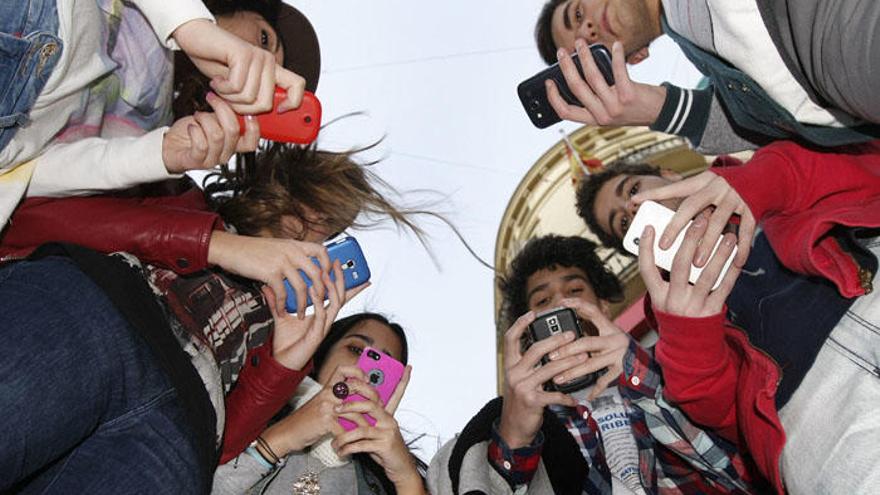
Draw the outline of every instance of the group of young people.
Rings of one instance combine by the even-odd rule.
[[[2,98],[0,114],[0,312],[7,357],[1,366],[0,491],[28,493],[727,493],[869,493],[880,480],[880,418],[872,411],[880,399],[880,306],[873,291],[880,248],[880,152],[875,141],[880,114],[871,93],[877,54],[870,33],[880,7],[864,2],[689,2],[674,0],[549,0],[540,12],[535,32],[539,51],[549,64],[558,60],[580,106],[564,103],[552,81],[546,84],[550,100],[560,117],[593,125],[644,125],[685,136],[698,150],[716,153],[759,147],[747,164],[723,155],[708,170],[688,179],[644,164],[617,164],[581,180],[573,207],[604,245],[618,247],[641,203],[652,199],[678,211],[666,232],[640,232],[639,268],[648,290],[646,313],[660,340],[646,349],[610,321],[610,304],[622,298],[621,284],[596,255],[597,244],[580,237],[543,236],[527,243],[499,278],[505,320],[503,393],[477,413],[426,465],[410,452],[393,415],[409,380],[409,368],[388,403],[382,404],[355,363],[367,345],[407,364],[405,330],[378,313],[360,313],[335,321],[342,306],[363,289],[345,290],[340,264],[331,264],[321,243],[373,213],[420,233],[418,226],[381,192],[384,185],[349,153],[260,141],[257,121],[234,116],[268,110],[276,84],[288,91],[282,110],[298,107],[304,90],[315,90],[321,69],[317,37],[302,13],[278,0],[88,1],[43,0],[6,4],[0,25]],[[675,40],[711,83],[701,91],[631,82],[624,66],[647,58],[649,43],[664,32]],[[579,338],[567,331],[528,346],[524,335],[537,313],[566,306],[599,331]],[[598,41],[612,46],[615,85],[605,83],[585,46]],[[652,245],[667,248],[690,221],[668,277],[654,266]],[[180,175],[186,170],[215,168],[230,161],[202,189]],[[567,394],[550,387],[598,371],[594,385]],[[297,313],[285,312],[285,279],[297,294]],[[724,263],[736,246],[735,261],[715,288]],[[568,59],[575,48],[582,55],[583,75]],[[687,282],[693,265],[705,268],[695,284]],[[307,315],[303,301],[328,299]],[[354,392],[369,400],[344,402]],[[358,425],[346,432],[340,417]],[[860,31],[841,19],[864,23]]]

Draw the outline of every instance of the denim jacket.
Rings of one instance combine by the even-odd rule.
[[[29,112],[50,76],[62,52],[62,44],[58,34],[59,24],[55,0],[33,0],[26,2],[18,0],[0,2],[0,151],[11,140],[18,128],[27,123]]]

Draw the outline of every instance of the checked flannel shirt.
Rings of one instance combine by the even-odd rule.
[[[692,424],[681,411],[665,401],[662,395],[662,377],[658,366],[650,353],[632,340],[624,359],[624,370],[617,385],[626,405],[639,453],[640,476],[646,493],[671,494],[750,493],[754,490],[743,476],[746,470],[741,456],[732,444]],[[611,475],[605,460],[604,448],[597,423],[591,416],[588,403],[583,403],[574,408],[560,407],[551,408],[558,419],[572,435],[590,467],[589,473],[583,484],[583,494],[611,494]],[[529,446],[511,450],[499,435],[497,421],[493,428],[488,451],[489,462],[511,485],[518,493],[530,481],[538,467],[544,441],[540,434]]]

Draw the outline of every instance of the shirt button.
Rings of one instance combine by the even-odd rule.
[[[179,258],[176,260],[176,264],[177,264],[179,268],[185,268],[189,267],[189,261],[185,258]]]
[[[505,470],[510,470],[511,468],[512,467],[510,462],[505,460],[503,463],[503,466]]]
[[[630,381],[631,381],[632,385],[637,386],[639,386],[641,381],[639,377],[637,376],[633,376]]]
[[[258,367],[259,365],[259,356],[255,355],[251,357],[251,365],[254,367]]]

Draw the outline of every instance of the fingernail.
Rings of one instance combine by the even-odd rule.
[[[736,240],[735,239],[735,238],[728,236],[726,236],[724,240],[724,242],[725,246],[729,247],[734,245]]]
[[[699,253],[697,257],[694,262],[695,265],[701,265],[705,262],[706,254],[704,253]]]
[[[251,114],[248,114],[244,116],[245,120],[249,122],[254,122],[256,121],[256,117],[255,116]]]
[[[661,249],[664,245],[668,247],[671,242],[668,235],[664,235],[661,238],[660,243]]]
[[[567,342],[568,341],[574,340],[575,336],[575,335],[573,332],[569,331],[564,334],[564,338]]]
[[[694,220],[693,225],[697,227],[701,227],[706,224],[706,220],[704,216],[700,215]]]
[[[583,39],[578,38],[575,42],[575,46],[577,49],[581,49],[585,47],[585,43]]]
[[[549,359],[554,360],[558,359],[560,355],[559,352],[555,351],[551,353],[548,355]]]
[[[560,48],[559,50],[558,48],[556,55],[558,60],[560,60],[565,57],[566,54],[564,49]]]
[[[554,382],[557,383],[564,383],[565,381],[565,377],[564,375],[561,375],[554,377]]]

